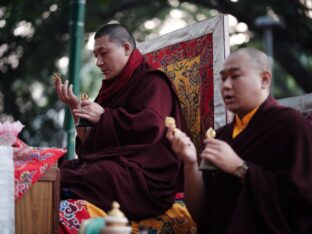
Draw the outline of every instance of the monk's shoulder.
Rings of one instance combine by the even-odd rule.
[[[274,116],[276,116],[275,121],[277,121],[283,124],[289,128],[298,129],[305,129],[310,131],[312,130],[312,126],[310,122],[305,118],[303,114],[299,112],[299,111],[289,107],[284,106],[280,106],[280,107],[275,109],[274,112]]]
[[[165,81],[169,79],[169,78],[163,71],[156,69],[152,70],[146,71],[145,76],[145,78],[149,79],[149,81],[156,80],[165,80]]]
[[[165,88],[167,87],[169,88],[172,84],[166,74],[160,70],[148,70],[150,71],[146,71],[142,76],[140,80],[140,85],[143,86],[148,87],[146,86],[153,87]]]

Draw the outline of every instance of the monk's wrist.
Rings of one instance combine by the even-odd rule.
[[[197,169],[198,168],[198,164],[197,161],[193,161],[195,162],[184,162],[184,165],[185,169]]]
[[[244,161],[236,168],[235,173],[236,176],[241,179],[242,182],[246,181],[245,180],[245,178],[249,168],[246,162],[247,161]]]

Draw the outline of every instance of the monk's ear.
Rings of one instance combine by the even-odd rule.
[[[261,74],[261,88],[265,89],[269,89],[271,84],[272,79],[272,75],[271,74],[269,71],[263,71]]]
[[[126,56],[130,56],[131,53],[133,49],[131,44],[127,42],[126,41],[123,45],[125,53]]]

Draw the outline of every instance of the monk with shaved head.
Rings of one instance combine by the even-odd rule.
[[[103,211],[109,211],[114,200],[120,204],[121,209],[130,220],[140,220],[161,214],[172,206],[177,192],[181,192],[183,188],[183,178],[180,159],[172,150],[166,136],[165,118],[170,115],[175,119],[177,127],[187,130],[177,94],[172,82],[165,73],[151,66],[137,48],[133,35],[121,24],[107,24],[100,27],[94,36],[95,42],[93,53],[98,67],[103,75],[103,81],[95,100],[80,100],[73,92],[73,88],[68,81],[62,82],[56,78],[55,87],[59,99],[69,107],[77,124],[79,118],[87,120],[90,124],[86,126],[77,125],[76,149],[77,159],[63,161],[60,166],[61,174],[62,199],[80,199],[85,200]]]
[[[173,150],[184,160],[186,202],[192,216],[198,223],[198,233],[213,234],[262,234],[266,233],[283,234],[304,234],[312,233],[312,126],[300,113],[292,109],[279,105],[270,94],[270,87],[272,79],[271,63],[265,53],[251,48],[243,48],[232,53],[226,60],[220,73],[222,81],[221,86],[221,93],[227,109],[234,113],[233,121],[217,130],[216,138],[205,138],[205,147],[200,156],[202,160],[207,160],[214,164],[216,169],[199,171],[195,147],[189,138],[182,132],[168,129],[167,138],[171,141]]]

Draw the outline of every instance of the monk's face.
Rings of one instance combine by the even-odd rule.
[[[251,61],[248,55],[244,53],[235,53],[227,58],[225,62],[223,68],[220,73],[222,81],[221,86],[221,91],[224,102],[226,106],[229,110],[242,117],[256,107],[261,104],[263,95],[263,89],[262,85],[261,72]]]
[[[127,43],[120,45],[110,40],[109,36],[101,36],[95,40],[94,51],[94,55],[96,59],[96,65],[101,69],[102,73],[107,80],[113,79],[120,74],[126,65],[128,60],[131,53],[131,46]]]

